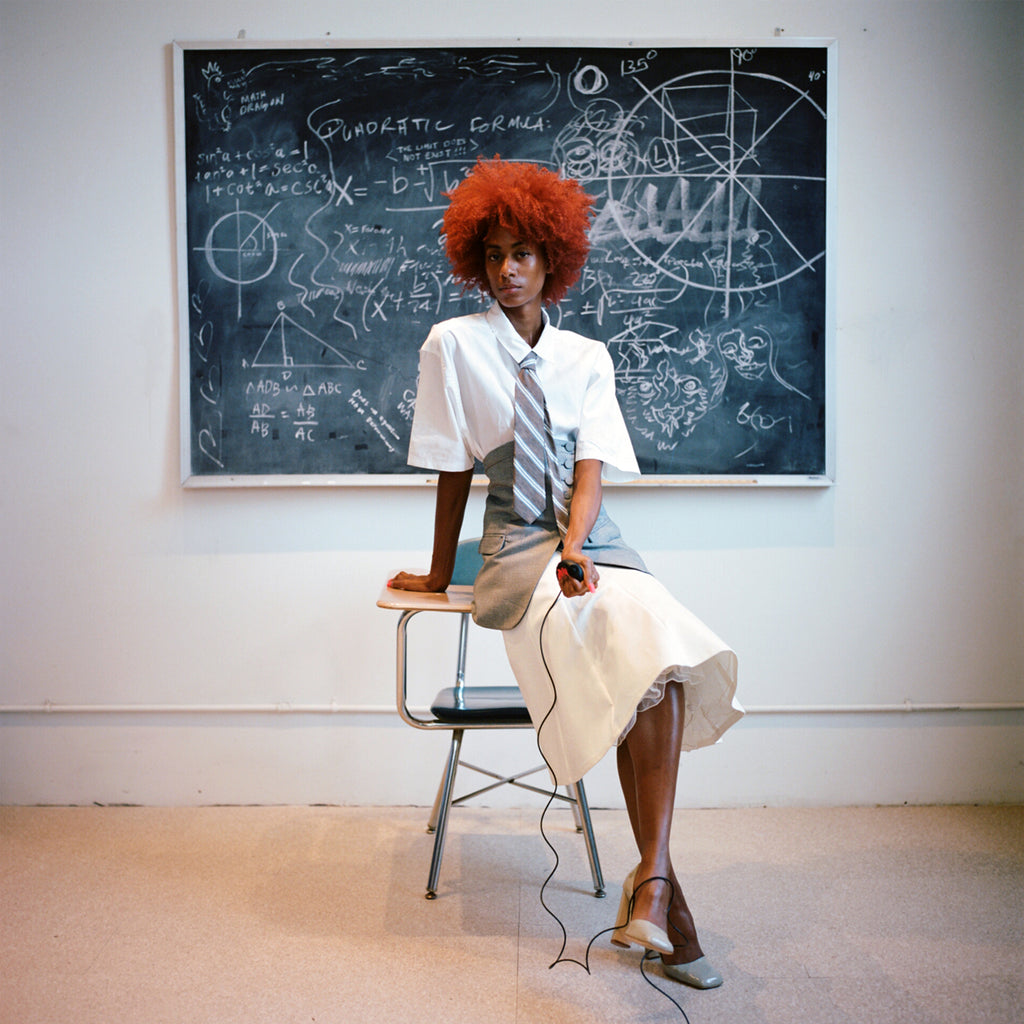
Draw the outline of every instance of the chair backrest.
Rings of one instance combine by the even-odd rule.
[[[478,550],[480,538],[470,538],[459,542],[456,557],[451,583],[455,585],[473,585],[476,576],[483,564],[483,559]]]

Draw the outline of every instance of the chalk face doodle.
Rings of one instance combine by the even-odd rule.
[[[410,474],[405,459],[415,400],[418,349],[433,322],[486,308],[488,297],[466,293],[452,281],[439,234],[446,194],[481,155],[536,162],[578,179],[595,198],[590,258],[577,287],[553,314],[560,326],[605,341],[616,367],[619,397],[644,474],[663,476],[814,475],[825,472],[825,340],[827,48],[766,46],[757,48],[532,47],[528,48],[184,48],[177,53],[180,108],[179,190],[184,211],[182,331],[188,394],[189,470],[195,476]]]

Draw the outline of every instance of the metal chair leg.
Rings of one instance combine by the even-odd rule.
[[[603,898],[606,894],[589,808],[582,779],[573,785],[576,801],[574,805],[579,814],[582,826],[596,897]]]
[[[463,735],[463,729],[454,729],[452,735],[452,741],[441,787],[435,802],[435,812],[432,816],[435,822],[435,838],[426,892],[426,899],[435,899],[437,894],[437,885],[444,848],[448,820]]]
[[[575,826],[577,833],[584,833],[584,827],[583,820],[580,813],[579,804],[574,788],[570,785],[565,787],[566,793],[570,800],[570,805]]]
[[[435,834],[437,826],[439,811],[442,801],[448,770],[447,765],[441,777],[432,807],[426,830],[428,834]],[[456,759],[456,771],[458,766],[458,759]]]

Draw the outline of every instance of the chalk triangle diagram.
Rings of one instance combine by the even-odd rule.
[[[282,312],[277,317],[265,337],[251,364],[255,367],[268,367],[283,368],[325,366],[354,369],[355,364],[340,352],[306,329]]]

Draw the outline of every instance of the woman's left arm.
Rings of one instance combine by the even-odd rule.
[[[563,543],[562,559],[579,564],[584,570],[584,578],[581,582],[565,574],[560,582],[562,593],[568,597],[578,596],[596,588],[599,578],[598,571],[592,560],[583,553],[583,547],[596,521],[602,503],[602,481],[603,461],[596,459],[581,459],[575,463],[569,525]]]

